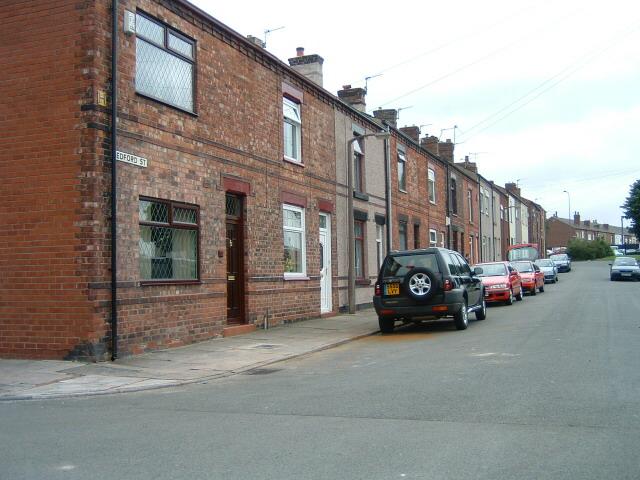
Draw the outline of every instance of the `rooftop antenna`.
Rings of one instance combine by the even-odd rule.
[[[408,106],[406,107],[402,107],[397,109],[397,118],[399,121],[400,113],[401,111],[407,109],[413,108],[413,106]]]
[[[469,152],[468,155],[469,156],[473,155],[474,157],[474,162],[478,161],[477,160],[477,156],[479,155],[489,153],[487,152]]]
[[[272,32],[280,30],[285,28],[285,26],[283,26],[279,27],[270,29],[265,29],[264,32],[264,48],[266,48],[267,42],[267,35]]]
[[[456,143],[456,129],[458,129],[458,127],[459,126],[455,125],[453,127],[441,129],[440,134],[440,139],[442,136],[443,132],[449,130],[453,130],[453,140],[454,146]]]
[[[371,79],[382,76],[383,74],[381,73],[379,74],[368,76],[365,77],[365,89],[364,87],[365,93],[367,93],[368,85],[368,81]]]
[[[433,125],[434,124],[422,124],[418,126],[419,129],[422,134],[422,127],[425,127]]]

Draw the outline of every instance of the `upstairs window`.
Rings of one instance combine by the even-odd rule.
[[[354,150],[353,155],[354,167],[353,165],[354,181],[354,187],[356,192],[363,193],[365,192],[364,177],[364,153],[361,145],[359,140],[353,142],[353,148]]]
[[[436,194],[435,175],[435,171],[432,169],[428,169],[428,194],[429,200],[430,202],[435,204],[436,202]]]
[[[458,213],[457,196],[457,183],[456,178],[451,177],[450,182],[450,195],[451,211],[453,215],[457,215]]]
[[[283,97],[284,136],[284,155],[285,159],[298,163],[302,163],[301,154],[301,117],[300,104],[293,101],[286,97]]]
[[[473,210],[472,191],[468,189],[467,196],[468,203],[469,221],[471,223],[473,223],[474,217],[473,219],[474,214]]]
[[[399,151],[398,153],[397,160],[398,182],[398,187],[400,191],[406,192],[406,158],[404,153]]]
[[[189,112],[194,112],[195,56],[195,42],[180,33],[145,15],[136,13],[136,59],[135,88],[138,93]]]

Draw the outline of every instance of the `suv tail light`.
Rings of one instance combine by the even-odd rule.
[[[375,285],[375,289],[374,294],[376,296],[381,296],[381,289],[380,284],[376,283]]]
[[[443,284],[444,291],[449,291],[453,289],[453,284],[451,280],[449,279],[445,279],[444,282],[444,286]]]

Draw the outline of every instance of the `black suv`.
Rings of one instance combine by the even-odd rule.
[[[392,251],[386,257],[381,268],[375,288],[374,304],[379,320],[380,330],[384,333],[393,332],[395,321],[400,320],[406,323],[445,317],[453,317],[455,327],[461,331],[468,327],[468,313],[474,312],[477,320],[486,319],[486,305],[484,297],[484,288],[478,275],[482,273],[482,267],[476,267],[473,271],[466,260],[457,252],[441,248],[428,248],[408,251]]]

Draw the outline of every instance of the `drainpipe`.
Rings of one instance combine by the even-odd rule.
[[[493,257],[493,261],[496,261],[495,236],[495,214],[494,195],[493,184],[491,184],[491,191],[490,189],[491,197],[491,233],[492,245]]]
[[[478,176],[478,180],[477,181],[479,197],[479,206],[478,210],[479,216],[479,236],[478,240],[479,248],[480,252],[478,252],[478,257],[480,260],[480,262],[484,261],[484,254],[482,242],[483,238],[482,229],[482,220],[483,212],[481,207],[483,202],[481,201],[483,200],[481,192],[480,180]]]
[[[450,197],[451,193],[450,188],[450,166],[448,161],[446,161],[446,215],[449,220],[447,227],[447,248],[450,249],[452,248],[452,243],[451,239],[452,235],[452,223],[450,207]]]
[[[117,313],[117,210],[117,169],[116,165],[117,125],[117,63],[118,53],[117,49],[118,19],[118,0],[112,0],[112,44],[111,79],[111,178],[111,279],[111,361],[117,360],[118,354],[118,335],[117,328],[118,324]]]
[[[390,151],[390,138],[386,138],[384,141],[384,161],[385,189],[385,204],[387,229],[386,230],[386,251],[387,255],[391,251],[392,241],[392,214],[391,191],[391,181],[390,177],[391,173],[390,158],[391,158]],[[390,129],[387,124],[386,130],[390,135]]]

